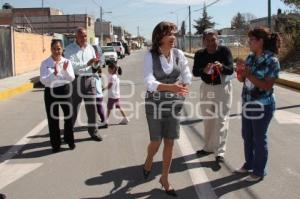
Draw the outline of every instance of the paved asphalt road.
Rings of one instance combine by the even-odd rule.
[[[117,125],[120,119],[118,113],[111,117],[109,128],[99,130],[104,138],[101,143],[90,140],[87,130],[79,127],[85,125],[86,121],[84,106],[82,107],[75,135],[77,148],[73,151],[69,151],[67,146],[63,145],[64,151],[52,155],[50,146],[43,100],[43,89],[36,89],[5,101],[0,102],[0,123],[1,127],[0,152],[0,193],[5,193],[8,199],[84,199],[117,198],[121,199],[132,198],[169,198],[160,188],[158,181],[161,167],[161,148],[157,155],[149,181],[145,182],[142,175],[142,166],[146,153],[146,147],[149,141],[147,126],[144,113],[143,96],[145,89],[143,82],[143,58],[145,50],[134,52],[129,56],[119,62],[123,69],[121,93],[127,96],[122,101],[128,113],[131,117],[129,125]],[[275,91],[277,95],[277,110],[269,131],[269,145],[270,149],[268,167],[268,175],[262,182],[255,184],[250,184],[243,181],[244,176],[233,174],[232,169],[240,167],[243,162],[243,151],[241,134],[240,108],[240,102],[241,84],[234,80],[233,85],[234,98],[232,107],[228,142],[227,146],[226,161],[220,169],[215,165],[213,155],[200,158],[195,156],[194,151],[203,147],[203,124],[197,108],[186,107],[183,114],[188,117],[182,118],[181,138],[175,143],[174,156],[170,177],[170,181],[179,194],[179,198],[188,199],[205,198],[248,199],[270,199],[299,198],[300,192],[299,186],[300,180],[300,160],[298,156],[300,149],[300,93],[283,87],[275,86]],[[202,81],[195,77],[190,89],[191,94],[187,101],[197,105],[199,97],[199,86]],[[191,66],[193,61],[189,60]]]

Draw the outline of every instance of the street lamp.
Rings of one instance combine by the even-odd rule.
[[[102,6],[99,4],[94,0],[92,1],[99,7],[100,21],[100,43],[102,47],[103,45],[103,31],[102,27],[103,19],[103,14],[108,13],[106,14],[112,13],[111,11],[105,12],[103,12]]]
[[[113,12],[109,11],[107,12],[103,12],[102,7],[101,5],[100,7],[100,27],[101,33],[100,42],[102,47],[103,45],[103,31],[102,27],[103,21],[103,14],[106,13],[108,14]]]

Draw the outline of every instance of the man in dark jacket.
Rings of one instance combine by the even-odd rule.
[[[229,114],[232,102],[232,87],[231,80],[234,71],[233,66],[233,60],[231,52],[227,47],[218,45],[218,33],[210,28],[203,33],[203,41],[205,48],[200,50],[195,53],[193,69],[193,75],[201,78],[203,82],[200,87],[200,94],[201,110],[204,121],[204,140],[205,144],[202,150],[198,150],[197,154],[201,156],[213,153],[215,154],[217,163],[224,161],[224,156],[226,148],[226,141],[229,124]]]

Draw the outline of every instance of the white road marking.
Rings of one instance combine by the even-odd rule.
[[[282,110],[278,110],[277,112],[276,110],[274,116],[275,118],[279,124],[299,124],[300,126],[300,114],[298,114]]]
[[[0,157],[0,164],[5,162],[13,157],[17,154],[18,154],[21,149],[28,143],[29,143],[31,139],[29,137],[37,135],[46,125],[47,127],[47,120],[45,119],[36,126],[28,133],[22,138],[13,146],[4,154]]]
[[[29,173],[33,171],[43,165],[42,163],[22,164],[10,164],[4,163],[6,164],[0,164],[0,190],[2,189],[6,186],[19,179]]]
[[[199,199],[201,198],[212,199],[217,199],[217,197],[211,186],[209,182],[209,180],[205,172],[201,167],[197,168],[191,168],[188,163],[188,171],[191,178],[192,182],[195,187],[196,192]],[[195,151],[192,146],[183,128],[181,128],[180,137],[181,138],[177,140],[178,145],[183,156],[187,156],[193,154],[194,154],[195,158],[193,158],[193,162],[200,163],[199,159],[196,156]]]
[[[0,190],[11,183],[17,180],[36,169],[43,165],[43,163],[34,163],[14,164],[8,164],[9,160],[19,153],[24,146],[29,143],[31,139],[29,137],[37,135],[46,125],[47,127],[47,120],[45,119],[36,126],[13,146],[4,154],[0,157]]]

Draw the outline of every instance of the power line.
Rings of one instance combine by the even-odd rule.
[[[205,6],[207,8],[219,2],[220,1],[222,0],[215,0],[215,1]],[[199,11],[204,9],[204,7],[201,8],[196,10],[194,10],[194,12]]]

